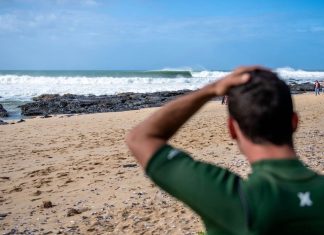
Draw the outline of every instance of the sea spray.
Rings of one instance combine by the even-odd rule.
[[[29,101],[33,97],[43,94],[59,94],[63,95],[68,93],[80,95],[86,95],[90,94],[97,95],[110,95],[127,92],[143,93],[163,91],[173,91],[187,89],[192,90],[200,88],[204,85],[221,78],[228,74],[228,71],[195,71],[185,68],[188,70],[180,70],[174,69],[151,71],[0,71],[0,102],[7,101]],[[286,68],[279,68],[274,70],[283,79],[288,83],[296,83],[313,82],[316,80],[324,80],[324,71],[314,71],[296,70],[288,67]]]

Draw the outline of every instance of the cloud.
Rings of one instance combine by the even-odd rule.
[[[0,2],[1,4],[1,1],[6,2],[10,2],[10,1],[15,4],[33,4],[37,6],[46,4],[49,5],[70,5],[77,6],[81,5],[86,6],[95,6],[99,4],[100,3],[96,0],[40,0],[42,1],[36,0],[0,0]]]
[[[245,41],[253,39],[269,39],[293,33],[306,33],[310,31],[315,32],[323,32],[324,28],[320,24],[291,21],[284,21],[276,16],[271,15],[243,17],[244,16],[228,17],[162,18],[157,18],[151,17],[149,21],[144,17],[140,19],[129,17],[125,14],[115,15],[111,12],[107,11],[104,13],[94,8],[88,8],[82,7],[76,8],[71,5],[76,2],[83,6],[97,4],[102,2],[91,0],[44,0],[44,2],[60,5],[65,7],[46,8],[39,10],[34,10],[30,8],[17,10],[13,10],[2,13],[0,12],[0,35],[4,38],[11,35],[20,36],[32,39],[38,38],[59,41],[63,41],[73,40],[79,43],[105,43],[123,41],[137,42],[160,41],[191,41],[212,42]]]
[[[6,14],[0,15],[0,26],[1,32],[2,34],[7,33],[16,33],[29,32],[34,29],[50,27],[52,23],[53,23],[58,20],[59,16],[58,15],[54,13],[46,14],[36,14],[29,12],[28,13],[19,11],[15,11],[15,12],[8,13]]]
[[[20,22],[21,23],[17,18],[15,14],[2,14],[4,15],[0,15],[0,33],[13,32],[17,32],[19,27]]]
[[[70,4],[77,5],[79,4],[85,6],[97,6],[98,4],[99,3],[95,0],[54,0],[56,4]]]
[[[84,12],[79,11],[63,10],[59,10],[47,12],[21,11],[15,11],[8,13],[0,14],[0,34],[17,33],[29,34],[40,33],[50,31],[57,30],[61,32],[66,32],[73,27],[75,29],[85,27],[90,27],[89,23],[90,24],[100,20],[92,14],[84,14]]]
[[[195,40],[218,41],[229,39],[236,39],[238,34],[241,38],[260,37],[262,25],[252,19],[230,18],[205,18],[168,20],[164,19],[153,19],[149,22],[145,20],[135,20],[127,18],[118,17],[114,17],[107,14],[82,10],[74,10],[68,9],[60,10],[56,10],[36,12],[23,10],[7,13],[0,16],[0,34],[18,34],[33,38],[41,35],[56,39],[63,38],[74,38],[81,37],[85,40],[89,37],[95,37],[102,40],[118,40],[135,41],[168,40],[178,41],[181,40]],[[65,2],[74,0],[56,0]]]
[[[310,29],[311,32],[324,32],[324,25],[318,25],[314,26],[311,26]]]

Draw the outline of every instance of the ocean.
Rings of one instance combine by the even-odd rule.
[[[140,71],[132,71],[128,70],[124,71],[86,70],[80,70],[76,71],[58,70],[53,71],[49,70],[38,71],[24,70],[0,70],[0,102],[9,112],[11,118],[18,118],[20,114],[18,106],[27,102],[30,102],[32,98],[44,94],[81,94],[86,95],[90,94],[97,95],[107,95],[128,92],[136,92],[143,93],[161,91],[170,91],[186,89],[192,90],[197,89],[211,82],[219,79],[229,73],[229,71],[213,70],[195,71],[188,69],[164,69],[160,70]],[[287,67],[273,70],[284,80],[288,83],[296,83],[313,82],[316,80],[324,80],[324,71],[313,71],[297,70],[292,68]]]

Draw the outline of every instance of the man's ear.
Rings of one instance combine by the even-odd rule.
[[[294,112],[292,118],[292,128],[293,132],[295,132],[298,126],[299,119],[297,113]]]
[[[227,121],[229,132],[231,136],[232,139],[237,139],[237,135],[236,130],[234,126],[234,119],[231,117],[229,117]]]

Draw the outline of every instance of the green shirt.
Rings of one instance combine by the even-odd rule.
[[[160,187],[192,208],[203,220],[208,234],[247,234],[274,234],[278,235],[283,234],[305,234],[309,235],[318,234],[324,234],[324,176],[319,175],[307,168],[298,159],[286,160],[262,160],[251,165],[253,171],[248,180],[244,180],[228,170],[214,165],[194,160],[187,154],[166,144],[156,152],[149,162],[146,171],[148,176]]]

